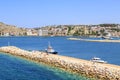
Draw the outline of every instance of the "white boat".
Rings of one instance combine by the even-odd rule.
[[[107,32],[106,31],[104,36],[101,37],[104,39],[112,39],[112,37],[111,33]]]
[[[45,51],[48,53],[56,54],[59,53],[55,51],[50,44],[50,43],[49,41],[48,47]]]
[[[90,61],[94,62],[103,63],[107,63],[107,61],[101,60],[101,59],[97,57],[93,57]]]

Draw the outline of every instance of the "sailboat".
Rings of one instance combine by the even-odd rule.
[[[55,51],[50,44],[50,43],[49,41],[48,46],[46,50],[47,53],[57,54],[59,53]]]

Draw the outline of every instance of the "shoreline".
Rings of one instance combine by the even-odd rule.
[[[54,66],[55,67],[61,68],[68,71],[73,72],[84,75],[90,78],[93,78],[103,80],[119,80],[120,78],[120,66],[109,64],[93,63],[93,62],[81,59],[80,59],[64,56],[52,54],[48,54],[44,52],[31,52],[24,50],[21,49],[14,46],[6,46],[4,47],[0,47],[0,52],[2,52],[17,56],[21,57],[35,61],[44,63],[50,65]]]
[[[106,40],[108,39],[104,40],[96,40],[86,39],[74,38],[66,38],[69,40],[79,40],[83,41],[96,42],[111,42],[120,43],[120,40]]]

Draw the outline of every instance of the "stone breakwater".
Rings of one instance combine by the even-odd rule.
[[[101,40],[98,40],[86,39],[74,38],[68,38],[68,40],[79,40],[83,41],[96,42],[111,42],[120,43],[120,40],[109,40],[105,39]]]
[[[93,78],[97,80],[120,80],[120,66],[108,64],[94,63],[90,61],[79,59],[74,58],[70,57],[63,56],[51,54],[48,54],[44,52],[33,51],[31,52],[25,50],[12,46],[7,46],[5,47],[0,47],[0,52],[7,53],[13,55],[18,56],[32,60],[39,62],[40,62],[51,65],[57,67],[61,68],[68,71],[75,72],[79,74],[81,74],[88,77]]]

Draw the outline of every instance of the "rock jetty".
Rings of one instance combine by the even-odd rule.
[[[68,40],[79,40],[83,41],[96,42],[109,42],[116,43],[120,43],[120,40],[113,40],[105,39],[97,40],[87,39],[75,38],[68,38]]]
[[[120,66],[109,64],[96,63],[89,61],[75,58],[64,56],[56,55],[52,54],[48,54],[44,52],[34,51],[32,51],[32,52],[21,49],[14,46],[6,46],[4,47],[0,47],[0,52],[1,52],[13,55],[18,56],[32,60],[39,62],[40,62],[50,65],[60,68],[61,68],[68,71],[75,72],[79,74],[81,74],[88,77],[93,78],[96,80],[120,80]]]

